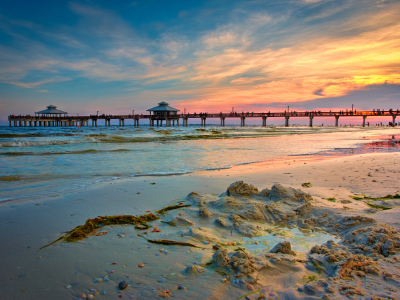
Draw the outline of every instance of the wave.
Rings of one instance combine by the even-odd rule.
[[[80,141],[70,140],[58,140],[54,141],[16,141],[4,142],[0,142],[0,147],[6,148],[19,147],[32,147],[41,146],[60,145],[64,145],[81,143]]]
[[[73,151],[55,152],[45,152],[41,153],[33,152],[6,152],[0,153],[1,156],[40,156],[61,155],[65,155],[88,154],[103,153],[108,152],[106,153],[118,152],[122,152],[137,151],[135,150],[124,149],[106,150],[102,150],[88,149],[86,150]]]
[[[30,133],[24,134],[12,133],[9,133],[5,134],[0,134],[0,138],[25,138],[36,137],[55,136],[75,136],[78,134],[66,133]]]

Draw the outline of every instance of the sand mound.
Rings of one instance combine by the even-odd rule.
[[[202,206],[199,210],[199,215],[205,217],[212,217],[213,215],[207,208],[203,206],[203,208]]]
[[[191,202],[194,205],[201,206],[205,205],[206,201],[206,198],[203,196],[195,192],[191,192],[187,197],[187,200]]]
[[[214,234],[210,232],[210,229],[203,227],[199,227],[197,228],[191,228],[189,232],[189,235],[198,240],[203,242],[206,241],[217,241],[219,240]]]
[[[242,181],[237,181],[233,183],[228,187],[227,192],[228,196],[234,194],[240,195],[243,196],[247,196],[256,195],[260,194],[259,190],[255,187],[252,185],[247,184]]]
[[[216,220],[215,218],[215,222],[219,225],[224,226],[222,227],[226,227],[229,225],[227,225],[225,216],[222,216],[218,217]]]
[[[203,267],[194,265],[189,265],[191,266],[187,266],[185,270],[182,271],[182,274],[185,275],[194,275],[199,274],[205,272],[205,269]]]
[[[189,226],[194,225],[194,222],[182,217],[177,217],[167,223],[171,224],[169,225],[178,226]]]
[[[312,200],[312,198],[310,194],[302,192],[300,189],[296,189],[289,187],[284,187],[280,184],[274,184],[271,189],[269,193],[268,192],[267,200],[276,201],[281,201],[302,202],[308,202]]]
[[[364,228],[354,231],[349,234],[345,236],[344,241],[353,252],[358,253],[362,253],[365,255],[369,255],[373,257],[380,255],[387,257],[395,254],[400,248],[400,237],[397,230],[391,226],[385,225],[381,225],[377,226]]]
[[[265,234],[262,232],[263,228],[257,225],[244,223],[240,223],[239,226],[235,226],[235,228],[237,231],[239,233],[245,236],[252,237],[260,235],[261,235]]]
[[[256,262],[246,251],[239,251],[232,253],[228,254],[228,250],[224,248],[221,248],[214,253],[212,259],[212,265],[216,268],[224,269],[226,271],[233,272],[237,275],[241,276],[242,275],[246,275],[253,280],[256,280],[258,277],[258,273],[257,269]]]
[[[270,253],[281,253],[285,254],[296,255],[296,253],[295,252],[291,250],[291,246],[290,242],[286,241],[279,243],[272,249],[271,249]]]

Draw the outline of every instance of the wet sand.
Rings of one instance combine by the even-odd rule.
[[[45,199],[0,203],[0,232],[2,239],[0,254],[2,258],[0,288],[3,299],[77,299],[80,293],[93,294],[96,299],[132,298],[137,299],[157,299],[167,288],[171,293],[170,298],[183,299],[237,299],[251,291],[248,283],[256,290],[262,290],[266,297],[283,299],[298,298],[318,299],[322,297],[335,299],[351,297],[366,298],[372,295],[389,298],[399,297],[398,249],[400,245],[395,230],[400,230],[398,200],[374,202],[378,206],[390,206],[391,210],[373,209],[366,203],[370,200],[355,200],[349,196],[365,195],[375,197],[400,193],[399,153],[386,153],[336,157],[301,156],[236,167],[232,169],[201,172],[179,176],[155,177],[141,177],[119,180],[77,192]],[[179,202],[192,204],[188,208],[171,211],[150,225],[158,227],[162,232],[151,232],[152,228],[144,236],[150,239],[170,239],[191,242],[201,248],[151,244],[136,234],[143,233],[132,226],[108,226],[106,235],[90,237],[75,243],[57,243],[38,252],[41,247],[53,241],[68,230],[98,216],[126,214],[139,215]],[[288,233],[287,226],[327,232],[340,241],[328,244],[294,254],[268,253],[275,245],[261,245],[257,254],[250,253],[248,257],[240,257],[248,271],[239,273],[233,264],[245,237],[255,238],[260,233],[278,233],[278,227]],[[299,189],[313,197],[297,201],[264,196],[254,193],[247,195],[237,194],[233,189],[229,196],[226,188],[236,181],[243,181],[254,186],[260,191],[279,183],[285,188]],[[255,219],[246,213],[260,203],[261,215]],[[354,272],[340,274],[342,267],[353,261]],[[219,242],[223,243],[218,259],[212,256],[217,252],[211,247]],[[227,197],[232,197],[240,207],[226,207]],[[130,286],[120,293],[117,284],[125,280]],[[378,235],[383,239],[368,246],[368,238]],[[227,226],[223,227],[214,220],[225,216]],[[213,216],[201,216],[199,210],[205,207]],[[276,212],[264,212],[264,208],[272,203]],[[311,263],[312,259],[321,262],[322,272]],[[248,296],[251,300],[260,297],[258,292]],[[392,253],[382,253],[384,243]],[[309,205],[303,210],[290,214],[305,204]],[[232,283],[233,279],[243,279],[245,283]],[[222,258],[229,265],[219,267]],[[289,237],[282,234],[281,241],[286,241]],[[161,221],[175,221],[175,226]],[[291,217],[283,220],[282,212]],[[236,214],[242,215],[241,220],[235,219]],[[308,181],[312,187],[302,187]],[[380,251],[372,250],[377,244]],[[185,219],[195,224],[185,224]],[[225,283],[222,276],[229,276]]]

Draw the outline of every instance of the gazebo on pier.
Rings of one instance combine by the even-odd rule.
[[[61,117],[61,115],[64,115],[64,118],[68,113],[57,109],[57,107],[53,105],[49,105],[46,110],[38,111],[40,112],[35,112],[35,116],[37,115],[41,116],[52,117]]]
[[[158,103],[158,106],[146,110],[150,112],[150,114],[153,112],[153,115],[161,117],[167,117],[177,115],[177,113],[179,110],[175,108],[169,106],[169,103],[163,102]]]
[[[158,103],[158,106],[146,110],[150,112],[151,117],[150,118],[150,126],[154,126],[154,122],[156,121],[158,126],[162,125],[163,120],[165,120],[167,126],[171,126],[171,119],[172,121],[173,126],[175,126],[175,122],[176,120],[178,127],[179,125],[179,115],[177,114],[179,110],[175,108],[169,106],[169,103],[163,101],[163,102]],[[151,112],[153,112],[153,115],[151,115]]]

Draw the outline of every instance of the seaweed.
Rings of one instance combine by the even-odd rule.
[[[165,212],[172,210],[181,208],[185,207],[189,207],[192,205],[188,204],[189,205],[177,204],[179,205],[174,205],[168,206],[159,210],[156,210],[156,213],[159,214],[165,214]]]
[[[369,202],[366,203],[366,204],[373,208],[385,210],[389,210],[393,208],[391,207],[387,207],[373,204]]]
[[[332,198],[326,198],[327,201],[336,202],[337,199],[334,197],[330,197]]]
[[[307,188],[312,187],[312,184],[309,182],[305,182],[307,183],[302,183],[303,188],[304,187],[309,187]]]
[[[148,242],[157,244],[170,245],[176,245],[193,247],[200,248],[204,248],[190,243],[178,241],[168,240],[164,239],[156,240],[152,240],[148,239],[142,235],[140,234],[137,235],[147,240]]]
[[[155,215],[151,213],[135,217],[137,216],[128,215],[102,216],[92,219],[87,219],[84,225],[80,225],[76,227],[70,231],[65,235],[63,235],[56,240],[51,243],[41,247],[38,251],[55,243],[61,240],[65,242],[74,242],[85,239],[89,235],[99,228],[109,225],[117,225],[130,224],[135,225],[135,229],[148,229],[149,227],[146,223],[160,218]]]

